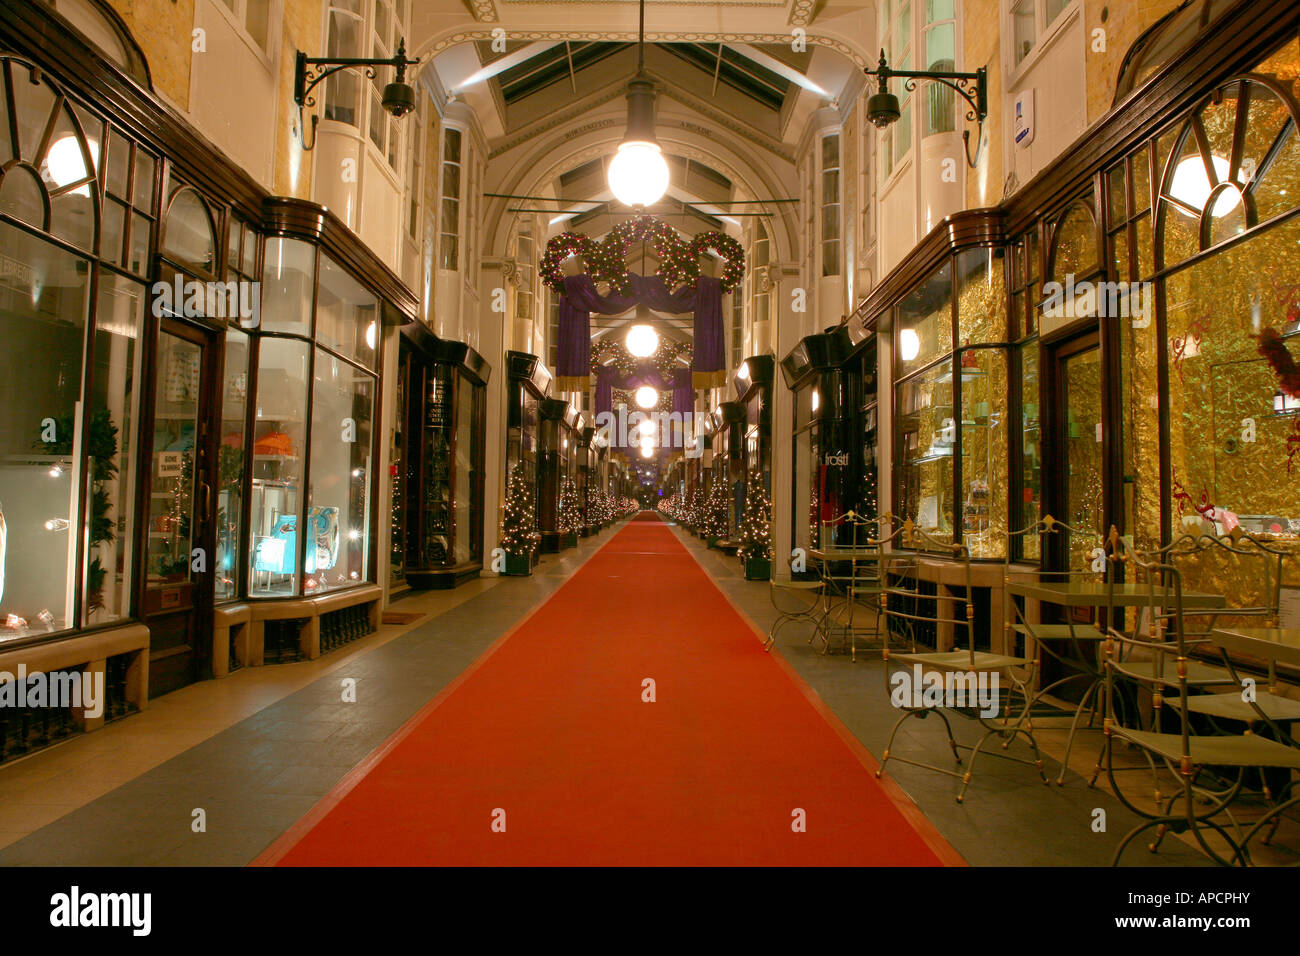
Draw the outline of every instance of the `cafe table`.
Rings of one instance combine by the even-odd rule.
[[[1079,672],[1040,688],[1035,700],[1069,680],[1084,679],[1088,686],[1074,711],[1061,770],[1056,782],[1062,786],[1082,714],[1093,696],[1099,694],[1104,683],[1104,674],[1096,659],[1096,653],[1084,653],[1079,643],[1090,642],[1094,648],[1105,636],[1101,629],[1093,625],[1075,624],[1043,625],[1025,623],[1013,629],[1033,639],[1038,648],[1067,668],[1081,668]],[[1103,582],[1026,580],[1008,581],[1007,590],[1010,595],[1068,608],[1096,608],[1145,606],[1153,600],[1174,601],[1174,591],[1131,582],[1108,584]],[[1183,590],[1181,597],[1183,609],[1201,611],[1218,609],[1227,606],[1223,595]],[[1068,659],[1044,641],[1068,640],[1078,656]]]

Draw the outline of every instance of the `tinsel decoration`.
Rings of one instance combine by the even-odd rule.
[[[714,480],[711,485],[705,508],[704,524],[702,529],[707,537],[716,538],[725,538],[729,530],[728,511],[729,503],[724,481]]]
[[[628,250],[635,242],[648,241],[659,263],[656,273],[670,289],[694,282],[700,275],[699,258],[711,249],[725,259],[721,280],[722,292],[731,292],[741,284],[744,271],[744,251],[737,239],[718,232],[703,233],[687,242],[667,223],[649,216],[643,216],[617,224],[600,243],[582,234],[566,232],[549,239],[539,269],[539,275],[548,286],[558,292],[563,291],[563,274],[559,265],[572,255],[582,256],[592,281],[609,283],[612,290],[625,295],[629,290],[629,273],[626,262]]]
[[[502,524],[501,545],[507,554],[530,555],[535,551],[542,537],[536,528],[533,487],[522,471],[522,465],[516,465],[509,480]]]
[[[562,293],[564,276],[560,265],[573,254],[583,258],[588,269],[593,268],[593,259],[597,257],[598,244],[588,236],[578,233],[564,232],[549,240],[539,268],[539,275],[544,283],[558,293]]]
[[[723,293],[728,293],[739,287],[743,279],[744,267],[744,252],[739,242],[734,238],[718,232],[710,232],[697,235],[690,244],[690,256],[692,262],[698,264],[698,259],[712,249],[725,259],[725,263],[720,280]]]
[[[744,515],[739,529],[740,545],[737,553],[742,560],[757,559],[770,559],[772,552],[770,528],[770,505],[758,472],[751,471],[748,476],[746,490]]]
[[[562,483],[558,515],[559,532],[563,534],[578,532],[582,526],[582,516],[578,503],[576,487],[572,479],[566,477]]]
[[[1275,328],[1265,327],[1260,331],[1258,351],[1266,360],[1278,379],[1280,389],[1287,395],[1294,398],[1300,398],[1300,367],[1286,345],[1282,335]]]

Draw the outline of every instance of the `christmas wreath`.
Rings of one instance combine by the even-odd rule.
[[[722,292],[726,293],[738,288],[743,278],[744,266],[744,252],[739,242],[726,234],[715,232],[698,234],[690,244],[690,258],[692,263],[697,263],[699,258],[710,250],[716,252],[726,260],[721,277]]]
[[[566,232],[553,237],[548,243],[539,268],[539,275],[547,285],[558,293],[562,293],[564,275],[560,268],[561,263],[572,255],[577,255],[583,258],[589,268],[593,268],[593,260],[598,258],[599,244],[586,235],[570,232]]]
[[[716,231],[702,234],[687,242],[667,223],[648,216],[643,216],[617,224],[600,243],[584,235],[566,232],[549,239],[539,270],[540,276],[547,285],[559,293],[563,291],[563,274],[559,265],[572,255],[582,256],[593,281],[605,281],[618,293],[627,295],[629,273],[626,263],[627,252],[634,242],[649,241],[659,264],[656,273],[670,289],[695,281],[699,276],[698,258],[711,250],[726,259],[721,278],[722,292],[730,292],[741,284],[744,270],[744,251],[738,240]]]

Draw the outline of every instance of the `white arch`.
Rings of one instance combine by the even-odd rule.
[[[617,104],[601,110],[587,122],[585,132],[575,138],[561,129],[548,131],[516,148],[518,152],[501,176],[494,178],[499,192],[534,195],[540,187],[558,177],[563,172],[596,157],[611,154],[623,137],[625,120],[620,89]],[[698,117],[693,110],[674,101],[670,108],[659,112],[657,134],[664,151],[695,159],[718,170],[740,186],[754,199],[797,193],[793,163],[789,163],[788,175],[782,176],[777,168],[758,159],[759,148],[750,149],[736,137],[719,140],[670,123],[685,116]],[[777,205],[767,227],[779,262],[797,260],[797,224],[791,204]],[[485,211],[485,228],[491,235],[488,255],[507,256],[512,216],[506,212],[510,200],[492,199]]]

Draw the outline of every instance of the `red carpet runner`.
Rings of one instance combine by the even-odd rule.
[[[531,616],[480,659],[470,673],[437,697],[256,862],[295,865],[933,865],[961,861],[900,792],[868,772],[873,762],[777,655],[765,655],[753,631],[664,524],[629,523]],[[655,681],[655,702],[643,702],[643,679]],[[796,810],[802,810],[807,830],[795,833]]]

